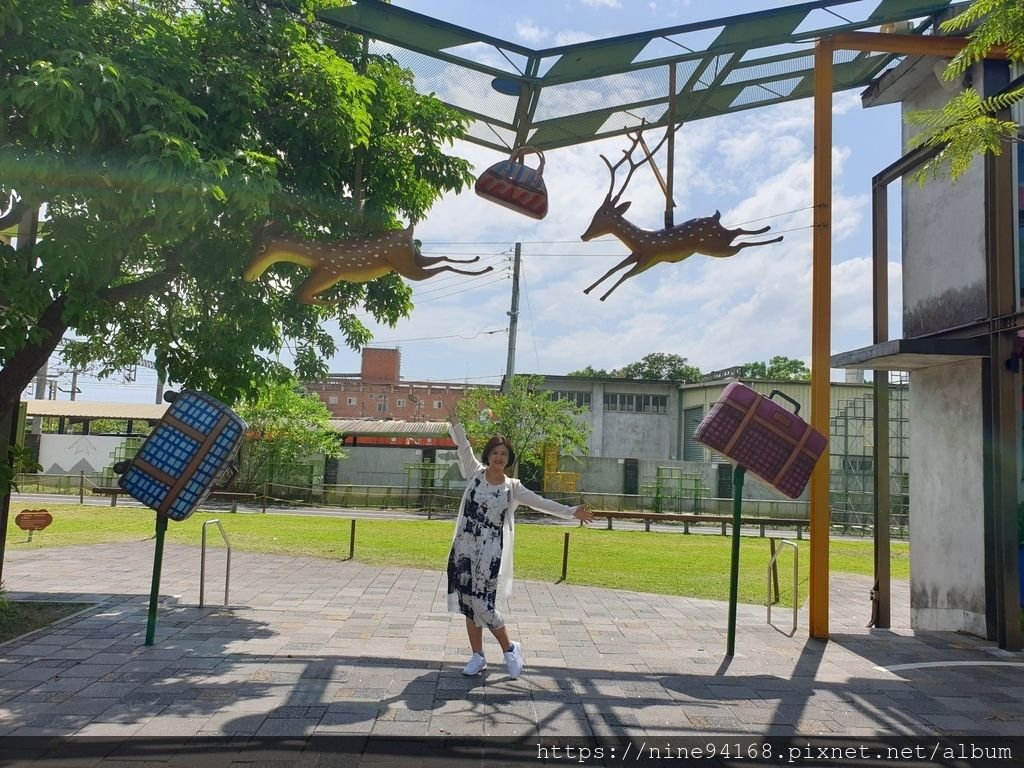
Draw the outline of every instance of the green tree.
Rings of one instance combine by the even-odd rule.
[[[0,232],[42,213],[46,233],[27,251],[0,245],[0,416],[14,404],[66,334],[78,338],[61,352],[72,365],[96,360],[107,375],[151,356],[163,377],[232,402],[267,380],[287,381],[293,375],[277,358],[282,347],[290,348],[298,378],[317,379],[337,347],[323,321],[338,321],[344,343],[356,349],[371,338],[359,315],[391,324],[411,312],[410,288],[394,273],[365,284],[340,283],[332,307],[298,305],[292,295],[309,270],[280,264],[269,277],[252,284],[240,281],[255,223],[272,216],[300,234],[330,239],[422,219],[439,195],[470,183],[469,164],[442,151],[446,144],[464,134],[466,119],[412,88],[412,76],[389,58],[363,55],[359,39],[316,20],[315,12],[345,0],[247,0],[157,0],[74,2],[67,0],[0,0]]]
[[[686,383],[693,383],[700,380],[701,372],[699,368],[688,364],[687,359],[676,354],[664,353],[651,353],[644,356],[641,360],[627,365],[613,373],[627,379],[640,379],[680,381]]]
[[[773,357],[767,362],[752,362],[742,365],[742,377],[773,380],[810,380],[811,372],[802,360],[778,355]]]
[[[331,412],[316,395],[290,384],[277,383],[262,388],[257,396],[243,399],[236,407],[239,414],[247,423],[248,431],[242,449],[237,484],[244,488],[255,488],[277,471],[304,461],[317,454],[337,459],[344,455],[339,435],[330,424]]]
[[[545,446],[554,446],[561,455],[584,455],[588,452],[587,440],[590,429],[575,417],[586,410],[565,400],[553,400],[550,392],[539,389],[543,378],[538,376],[517,375],[513,376],[506,392],[483,388],[473,388],[457,405],[457,412],[472,444],[479,449],[491,437],[497,434],[503,435],[511,444],[517,455],[517,463],[542,464]]]
[[[607,378],[612,377],[610,373],[604,369],[595,369],[589,365],[582,369],[574,371],[570,371],[567,375],[568,376],[587,378]]]
[[[943,147],[938,155],[920,168],[915,177],[919,181],[948,172],[954,180],[963,174],[979,154],[988,153],[999,155],[1007,142],[1018,141],[1019,126],[1013,121],[1000,118],[997,114],[1024,98],[1024,87],[1015,88],[1001,95],[982,98],[974,87],[968,87],[938,110],[924,110],[908,113],[906,122],[923,130],[911,141],[912,146]],[[976,0],[965,11],[939,25],[944,32],[954,33],[968,31],[969,42],[961,52],[950,61],[943,75],[948,80],[959,78],[973,65],[982,60],[993,46],[1004,45],[1011,60],[1024,62],[1024,5],[1018,0]]]

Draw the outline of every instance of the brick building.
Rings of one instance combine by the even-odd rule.
[[[448,409],[464,396],[467,386],[440,382],[402,381],[400,373],[400,350],[393,348],[374,348],[363,347],[360,374],[330,374],[322,381],[305,383],[308,389],[319,396],[331,412],[333,419],[368,419],[414,421],[443,421],[447,419]]]

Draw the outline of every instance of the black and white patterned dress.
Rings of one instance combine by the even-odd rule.
[[[503,532],[509,508],[509,492],[505,482],[492,486],[481,472],[470,481],[460,527],[455,535],[448,563],[448,593],[457,603],[459,612],[479,626],[495,629],[505,626],[504,618],[497,606],[498,580],[502,558],[504,537]]]
[[[503,485],[492,485],[486,481],[486,468],[475,456],[462,425],[450,425],[449,430],[458,449],[460,471],[468,482],[461,501],[448,562],[447,602],[449,611],[462,614],[479,626],[497,629],[503,626],[506,620],[498,606],[510,596],[513,579],[513,559],[515,524],[515,510],[522,505],[565,519],[572,519],[574,508],[546,499],[523,486],[517,478],[505,478]]]

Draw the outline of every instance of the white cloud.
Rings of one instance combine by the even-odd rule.
[[[542,42],[550,36],[550,32],[547,28],[541,27],[534,23],[532,19],[528,18],[516,23],[516,35],[521,39],[531,44],[536,45]]]
[[[564,30],[555,34],[554,39],[555,46],[571,45],[596,39],[596,36],[587,32],[575,30]]]
[[[582,0],[582,4],[592,7],[621,8],[621,3],[617,0]]]
[[[582,291],[628,254],[613,236],[585,243],[579,239],[608,188],[609,176],[600,154],[615,162],[630,142],[625,136],[547,152],[545,174],[551,212],[538,222],[479,198],[471,190],[443,199],[416,228],[427,256],[445,252],[496,254],[522,240],[522,285],[515,370],[559,375],[588,365],[610,369],[638,360],[650,352],[676,352],[707,371],[780,354],[809,360],[811,323],[812,113],[809,99],[686,124],[675,134],[675,222],[721,211],[723,225],[753,229],[768,225],[772,230],[749,241],[785,235],[782,243],[744,249],[726,260],[695,255],[675,264],[663,263],[623,282],[603,303],[599,298],[623,273],[617,271],[587,296]],[[408,379],[499,380],[505,368],[507,335],[468,336],[507,325],[511,282],[500,273],[476,278],[442,276],[414,285],[414,315],[394,329],[374,329],[378,339],[410,339],[401,345],[403,373]],[[870,177],[881,165],[862,147],[837,145],[833,152],[833,351],[842,351],[870,344],[871,289],[869,213]],[[622,199],[633,203],[625,217],[639,227],[662,228],[665,200],[649,167],[636,170]],[[502,157],[498,153],[460,142],[454,152],[473,161],[477,173]],[[347,351],[332,369],[358,370],[358,355]],[[898,264],[889,282],[894,305],[898,305]],[[652,148],[663,135],[659,130],[647,137]],[[664,173],[666,153],[663,148],[656,159]],[[451,339],[411,341],[425,337],[450,335]],[[898,306],[893,306],[893,329],[898,329]]]
[[[855,90],[848,90],[834,94],[832,108],[833,117],[838,117],[863,108],[860,92]]]

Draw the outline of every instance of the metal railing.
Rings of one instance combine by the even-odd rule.
[[[254,501],[265,511],[270,506],[416,510],[426,512],[429,519],[434,513],[455,514],[462,494],[462,487],[413,488],[393,485],[331,484],[309,489],[272,486],[258,487]],[[81,504],[94,497],[97,489],[113,485],[114,481],[98,473],[50,474],[17,474],[16,479],[20,493],[53,493],[77,497]],[[642,494],[606,493],[579,491],[575,493],[548,493],[548,497],[567,504],[585,503],[593,508],[611,511],[650,511],[649,498]],[[767,499],[743,499],[743,518],[805,518],[809,516],[808,502],[799,500]],[[874,522],[872,513],[832,507],[830,515],[830,529],[833,534],[866,537],[873,536]],[[701,496],[697,510],[691,500],[681,510],[698,514],[725,515],[731,513],[731,499]],[[890,517],[890,536],[894,539],[906,539],[909,534],[909,515],[894,512]],[[299,490],[304,490],[307,498],[298,501]],[[284,491],[283,496],[274,495],[276,491]]]
[[[229,602],[230,569],[231,563],[231,547],[230,542],[222,525],[218,519],[204,521],[202,528],[201,561],[200,572],[200,594],[199,603],[200,607],[204,607],[205,603],[205,573],[207,542],[207,527],[212,524],[216,524],[221,534],[226,546],[226,567],[224,597],[224,607],[228,606]]]
[[[772,597],[773,575],[775,576],[776,596],[777,600],[777,575],[776,562],[778,557],[786,546],[793,547],[793,598],[792,621],[792,634],[795,635],[798,625],[799,594],[798,589],[798,574],[799,548],[794,542],[779,538],[780,548],[775,550],[774,545],[775,539],[770,539],[770,545],[773,550],[767,570],[767,595],[766,599],[767,617],[767,622],[770,626],[772,622],[771,615],[773,601]]]

